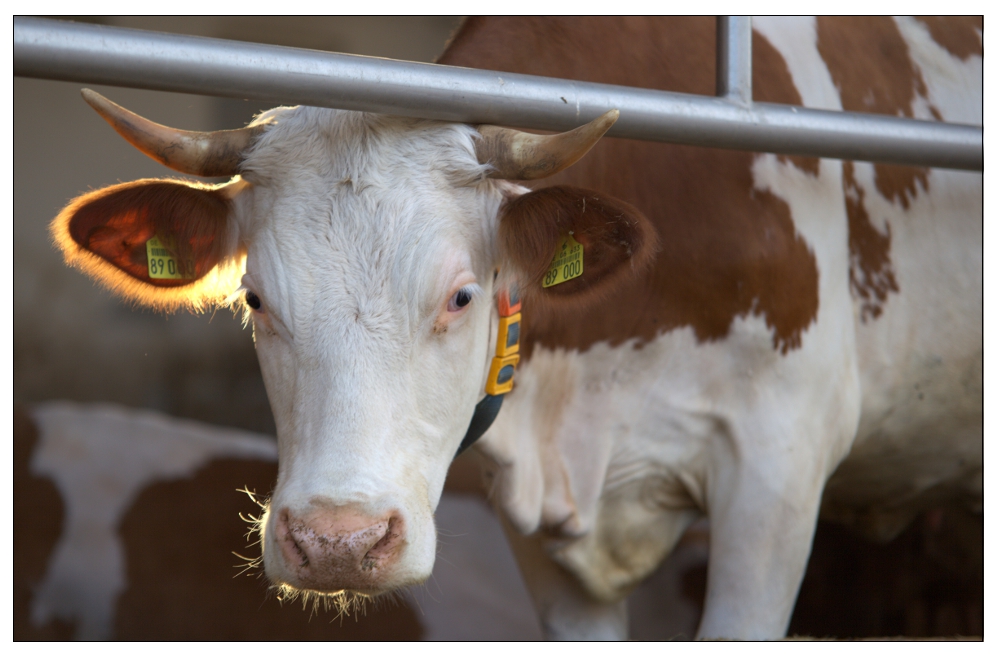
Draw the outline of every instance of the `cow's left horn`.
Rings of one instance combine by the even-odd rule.
[[[265,126],[255,126],[238,129],[209,132],[184,131],[157,124],[134,113],[114,103],[92,90],[82,89],[83,98],[123,137],[140,151],[168,167],[183,173],[206,177],[237,175],[244,153],[263,130]]]
[[[512,180],[531,180],[553,175],[572,165],[586,154],[617,120],[620,112],[614,108],[593,121],[570,131],[553,135],[537,135],[491,125],[480,125],[478,130],[482,137],[476,144],[476,154],[479,163],[492,165],[494,170],[490,172],[489,177]]]

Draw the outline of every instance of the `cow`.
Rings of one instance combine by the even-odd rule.
[[[982,175],[974,173],[604,139],[616,109],[559,136],[309,107],[276,108],[239,130],[197,134],[156,125],[87,90],[84,97],[121,135],[151,157],[185,174],[232,177],[218,185],[172,180],[141,180],[87,193],[71,202],[51,224],[66,261],[134,302],[167,311],[237,302],[246,309],[278,431],[278,483],[259,526],[266,572],[281,594],[321,597],[344,604],[421,582],[431,573],[435,551],[434,513],[452,457],[470,444],[490,464],[491,489],[547,637],[625,638],[628,627],[624,598],[667,556],[687,527],[704,514],[711,525],[708,577],[698,636],[758,639],[784,636],[821,513],[882,541],[896,535],[926,506],[951,499],[982,508]],[[982,23],[976,19],[766,18],[753,20],[754,100],[981,125]],[[444,64],[702,94],[714,92],[713,19],[513,18],[467,20],[439,61]]]

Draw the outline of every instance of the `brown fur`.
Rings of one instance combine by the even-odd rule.
[[[926,84],[918,68],[911,61],[908,48],[894,21],[887,17],[822,17],[817,20],[817,46],[840,93],[844,110],[913,117],[912,105],[918,96],[927,97]],[[856,181],[852,163],[844,163],[844,184],[849,224],[849,244],[851,257],[850,280],[852,294],[860,301],[862,322],[878,318],[890,292],[899,292],[891,261],[891,226],[887,225],[885,234],[881,233],[872,222],[864,203],[863,191]],[[920,191],[928,191],[930,169],[875,163],[875,186],[881,196],[906,208]],[[931,106],[932,113],[940,120],[940,114]]]
[[[615,345],[637,337],[639,346],[666,331],[690,326],[699,342],[724,339],[734,319],[752,314],[762,317],[772,331],[774,348],[784,353],[801,345],[801,336],[818,314],[818,272],[812,251],[795,229],[787,203],[771,193],[755,189],[750,170],[755,155],[748,153],[605,138],[582,161],[540,185],[573,185],[602,191],[601,197],[619,198],[649,218],[662,247],[653,266],[633,277],[621,277],[598,311],[574,304],[536,306],[525,311],[521,353],[528,359],[534,344],[583,350],[602,340]],[[714,57],[715,21],[712,17],[658,18],[503,17],[469,19],[439,62],[445,64],[707,95],[715,95]],[[784,63],[773,49],[762,45],[754,53],[754,84],[760,101],[787,102],[798,98]],[[815,165],[805,159],[792,163],[811,174]]]
[[[501,211],[500,242],[508,262],[524,275],[524,295],[530,301],[541,296],[548,300],[570,299],[579,304],[581,295],[596,295],[614,286],[621,277],[640,273],[652,262],[657,246],[657,237],[648,220],[637,209],[626,203],[594,191],[566,186],[555,186],[532,192],[516,198],[507,203]],[[548,288],[542,288],[542,280],[564,236],[570,233],[583,246],[583,273],[578,277]]]
[[[926,16],[916,18],[926,25],[933,40],[952,55],[964,61],[974,55],[983,56],[983,44],[980,35],[983,31],[983,16]]]
[[[850,272],[850,285],[852,293],[860,303],[860,317],[863,323],[879,317],[890,292],[899,292],[890,257],[891,227],[887,226],[887,233],[883,235],[873,226],[864,202],[865,193],[854,177],[854,162],[843,162],[843,179],[849,231],[849,250],[851,255]]]
[[[13,554],[13,641],[66,640],[72,638],[74,625],[55,619],[38,628],[31,622],[31,601],[34,592],[44,577],[49,560],[60,535],[64,518],[64,505],[58,489],[49,478],[35,476],[29,468],[38,440],[38,429],[26,411],[19,404],[14,405],[13,467],[14,510],[13,525],[14,539]]]
[[[112,186],[85,194],[75,199],[52,221],[51,232],[67,263],[78,267],[110,289],[140,303],[169,310],[181,306],[200,308],[206,303],[219,301],[224,292],[214,289],[218,276],[211,276],[223,260],[222,243],[229,211],[229,200],[221,189],[196,183],[147,179]],[[195,280],[152,279],[148,275],[146,242],[154,236],[173,245],[178,259],[194,261]],[[232,284],[226,294],[237,286]]]
[[[817,47],[840,93],[844,111],[877,113],[913,118],[912,104],[918,96],[927,97],[927,89],[922,74],[910,58],[908,47],[893,19],[886,17],[822,17],[817,19]],[[875,185],[882,196],[907,208],[920,189],[927,190],[929,169],[885,164],[875,164]],[[932,108],[934,115],[940,119],[936,109]]]

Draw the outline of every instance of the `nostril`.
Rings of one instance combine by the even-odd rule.
[[[402,521],[399,517],[394,515],[389,520],[385,533],[368,551],[362,559],[361,565],[364,570],[370,570],[376,565],[378,561],[386,558],[394,553],[402,543],[403,529],[403,525]]]
[[[309,559],[307,553],[296,537],[293,529],[289,511],[287,508],[282,510],[278,517],[277,530],[277,537],[283,554],[288,564],[297,563],[300,568],[306,568],[309,564]]]
[[[300,564],[299,562],[300,567],[304,568],[309,566],[309,559],[307,555],[293,535],[289,534],[288,538],[295,553],[299,558]]]

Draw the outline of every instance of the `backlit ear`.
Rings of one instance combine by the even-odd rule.
[[[237,253],[235,228],[230,219],[232,189],[171,180],[139,180],[94,191],[76,198],[52,222],[50,230],[67,263],[77,267],[113,291],[140,304],[166,310],[183,307],[198,311],[211,303],[219,303],[237,288],[242,271],[242,255]]]
[[[507,202],[501,210],[500,243],[506,263],[516,271],[524,292],[553,300],[612,291],[616,284],[639,272],[651,263],[658,248],[658,238],[650,222],[639,210],[625,202],[594,191],[566,186],[554,186],[524,194]]]

